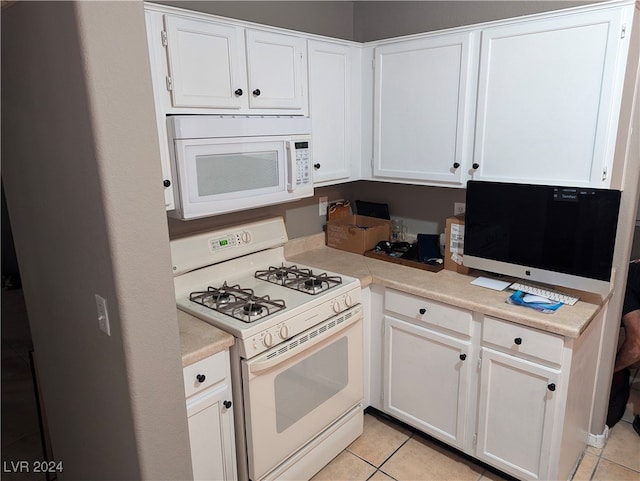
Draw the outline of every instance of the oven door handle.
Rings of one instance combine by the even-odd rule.
[[[308,340],[302,344],[297,344],[297,346],[289,349],[282,354],[278,354],[271,358],[267,358],[263,361],[259,360],[250,363],[248,367],[251,374],[258,374],[300,354],[309,348],[331,339],[343,332],[349,327],[362,319],[361,309],[358,309],[350,318],[339,325],[337,329],[333,329]],[[309,333],[307,330],[306,332],[288,341],[288,345]],[[283,350],[280,347],[279,351]],[[314,329],[310,329],[312,332]],[[262,357],[266,357],[264,354]]]

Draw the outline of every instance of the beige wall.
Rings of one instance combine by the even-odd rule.
[[[594,1],[517,1],[509,0],[487,1],[463,0],[459,1],[355,1],[354,19],[354,39],[362,42],[449,28],[565,8],[592,3]]]
[[[354,2],[348,1],[216,1],[162,0],[157,3],[253,22],[310,33],[349,40],[353,40],[354,11]]]
[[[141,2],[18,2],[2,11],[2,172],[20,267],[35,351],[38,361],[55,458],[64,462],[64,480],[187,479],[191,474],[176,317],[156,133]],[[107,298],[112,336],[99,331],[94,294]]]

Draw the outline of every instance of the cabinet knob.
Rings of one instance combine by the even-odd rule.
[[[314,169],[318,170],[319,168],[320,170],[321,164],[319,163],[315,163],[314,165]]]
[[[165,188],[171,186],[171,181],[167,179],[166,178],[163,182],[163,184]]]
[[[517,345],[521,345],[522,343],[522,338],[518,337],[514,339],[514,343]]]
[[[234,93],[236,97],[237,95],[238,97],[243,95],[243,90],[239,88],[240,89],[236,89]]]
[[[228,409],[232,406],[232,402],[228,400],[225,400],[223,403],[224,407]]]
[[[472,166],[473,169],[476,170],[479,168],[479,164],[477,163],[473,163]]]
[[[467,355],[465,353],[461,353],[463,354],[460,354],[459,359],[463,361],[466,360]]]
[[[421,308],[420,310],[419,308],[419,312],[422,316],[423,315],[426,313],[426,309],[425,308]]]
[[[547,387],[549,391],[555,391],[556,387],[557,386],[553,383],[550,383]]]
[[[453,163],[453,168],[457,169],[458,168],[460,167],[460,163],[456,162]]]
[[[197,373],[196,378],[199,383],[203,383],[205,381],[206,377],[204,374],[198,374]]]
[[[253,95],[257,97],[258,95],[259,97],[261,93],[260,89],[257,89],[253,90]]]

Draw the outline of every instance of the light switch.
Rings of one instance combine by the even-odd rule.
[[[110,328],[108,316],[107,303],[106,299],[97,294],[95,294],[97,310],[99,326],[100,329],[108,335],[110,336]]]

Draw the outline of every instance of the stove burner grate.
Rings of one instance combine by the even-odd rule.
[[[283,265],[279,267],[272,266],[265,270],[259,270],[255,272],[254,276],[259,279],[292,289],[314,295],[328,290],[343,283],[341,276],[330,276],[325,273],[314,273],[311,269],[305,268],[300,268],[296,265],[288,266]]]
[[[244,322],[250,323],[262,318],[280,311],[286,308],[285,300],[277,300],[271,299],[269,295],[261,296],[256,296],[252,289],[241,288],[239,285],[230,286],[225,282],[222,287],[216,288],[209,286],[206,291],[199,291],[193,292],[188,296],[191,301]]]

